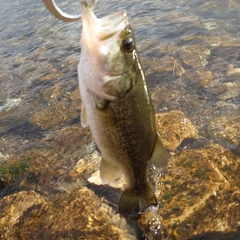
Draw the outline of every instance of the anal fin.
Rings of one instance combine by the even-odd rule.
[[[150,160],[154,166],[158,174],[163,173],[164,173],[165,170],[167,166],[168,162],[168,158],[167,153],[160,138],[160,136],[158,132],[157,134],[157,138],[156,140],[154,149],[151,157]]]
[[[122,173],[120,169],[117,167],[113,165],[107,161],[102,157],[101,159],[100,168],[100,177],[103,183],[108,183],[112,182],[118,178],[121,177]]]

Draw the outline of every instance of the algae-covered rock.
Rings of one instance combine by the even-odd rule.
[[[63,154],[67,154],[72,157],[81,157],[88,154],[90,154],[93,150],[89,148],[91,148],[91,144],[92,139],[90,131],[88,128],[82,128],[74,125],[69,127],[61,129],[60,131],[50,133],[44,140],[44,142],[46,142],[52,145],[56,152]],[[85,154],[84,153],[86,150]]]
[[[172,76],[171,75],[175,76],[180,77],[184,74],[185,71],[178,60],[168,56],[164,56],[163,58],[150,60],[145,58],[143,62],[144,66],[147,67],[146,74],[148,74],[152,72],[166,74],[166,72],[171,73],[168,75]]]
[[[1,239],[9,239],[13,240],[18,239],[72,239],[120,239],[124,240],[131,239],[135,239],[132,235],[131,231],[128,232],[128,228],[124,219],[117,218],[112,215],[114,214],[108,206],[101,203],[100,199],[91,191],[85,188],[81,189],[77,189],[66,195],[58,197],[53,203],[47,200],[39,194],[33,191],[22,191],[18,193],[7,196],[0,201],[1,216],[0,221],[1,230],[0,235]]]
[[[36,109],[32,116],[31,116],[30,120],[33,124],[38,125],[42,128],[46,130],[50,129],[57,126],[66,124],[67,120],[74,116],[78,114],[69,104],[63,103],[59,103],[55,104],[51,104],[48,106],[42,109]]]
[[[1,226],[0,237],[2,239],[19,239],[18,233],[17,235],[18,229],[16,226],[19,222],[20,217],[30,208],[33,206],[46,204],[46,200],[45,199],[42,195],[37,193],[32,190],[28,190],[30,191],[22,191],[18,193],[15,193],[5,197],[0,200],[0,228]]]
[[[239,227],[240,215],[240,207],[239,209],[240,197],[239,184],[240,180],[237,174],[240,166],[240,158],[235,155],[228,150],[216,144],[213,144],[193,150],[183,150],[172,156],[169,160],[169,165],[167,174],[163,177],[157,179],[155,188],[157,197],[159,202],[159,207],[151,207],[144,213],[139,216],[139,224],[149,239],[175,239],[179,240],[186,239],[228,239],[237,240],[239,235],[237,231]]]
[[[162,88],[156,88],[154,92],[152,94],[152,98],[154,106],[157,112],[163,110],[167,110],[167,107],[165,106],[170,106],[174,107],[174,105],[177,105],[180,98],[180,94],[179,93],[177,90],[170,90],[164,87]]]
[[[20,181],[20,178],[24,171],[26,171],[30,165],[30,163],[31,159],[27,157],[18,161],[8,162],[6,161],[1,163],[0,168],[0,196],[1,194],[1,189],[2,191],[4,187],[9,186],[16,184],[16,181]]]
[[[168,172],[160,181],[163,185],[157,185],[157,193],[159,193],[159,200],[162,205],[162,214],[165,224],[170,222],[178,225],[176,229],[180,239],[185,239],[189,236],[205,233],[209,231],[224,232],[229,232],[236,231],[240,218],[238,214],[240,210],[238,206],[239,181],[238,173],[240,165],[240,158],[235,155],[228,150],[218,145],[206,145],[205,147],[193,150],[184,150],[170,158]],[[187,232],[183,231],[183,228],[187,228]]]
[[[195,88],[199,88],[201,87],[208,88],[209,84],[212,80],[213,79],[212,72],[210,71],[197,70],[195,71],[186,71],[185,74],[186,78],[189,80],[189,84],[194,85]]]
[[[235,109],[237,110],[233,110],[226,115],[225,114],[214,119],[210,122],[207,128],[209,136],[213,139],[216,139],[230,142],[236,146],[240,146],[240,109]]]
[[[160,114],[156,114],[156,123],[157,129],[161,136],[163,142],[167,149],[171,150],[169,151],[174,151],[181,143],[184,139],[189,138],[198,138],[198,131],[195,126],[191,123],[190,119],[189,119],[185,116],[183,112],[179,111],[172,111],[172,112]]]
[[[193,68],[199,68],[204,67],[207,63],[207,58],[210,53],[210,50],[204,46],[198,45],[191,46],[191,45],[189,46],[185,46],[179,49],[179,53],[181,58],[185,64],[192,67]]]

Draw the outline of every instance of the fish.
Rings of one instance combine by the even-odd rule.
[[[78,74],[80,93],[82,102],[81,113],[81,123],[82,127],[89,127],[93,138],[101,153],[100,170],[100,177],[103,184],[109,183],[122,176],[125,176],[126,185],[118,203],[118,212],[129,217],[135,217],[140,213],[144,212],[148,207],[157,205],[157,200],[153,188],[148,180],[148,166],[150,161],[157,173],[163,173],[167,167],[168,161],[168,156],[155,125],[155,114],[150,92],[136,48],[136,44],[133,31],[131,27],[128,15],[126,9],[98,19],[86,2],[81,2],[82,21],[81,48],[80,61],[78,67]]]

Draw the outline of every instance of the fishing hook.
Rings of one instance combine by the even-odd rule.
[[[54,0],[42,0],[46,7],[54,16],[60,20],[67,22],[73,22],[77,21],[81,19],[81,14],[73,15],[68,14],[62,11],[57,5]],[[97,0],[91,0],[90,8],[93,10],[96,4]]]

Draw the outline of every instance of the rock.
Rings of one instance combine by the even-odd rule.
[[[43,139],[44,142],[51,143],[51,144],[56,151],[66,155],[67,154],[72,157],[76,157],[80,158],[84,156],[92,153],[94,149],[90,149],[94,147],[93,145],[89,145],[92,140],[91,134],[89,129],[87,128],[81,128],[83,127],[73,125],[62,129],[59,131],[53,132],[46,136],[47,137]]]
[[[16,185],[16,182],[21,181],[20,179],[22,174],[27,170],[31,163],[31,159],[26,157],[18,161],[11,163],[11,161],[5,161],[1,163],[0,172],[0,196],[4,194],[4,189],[7,185],[8,186]]]
[[[65,125],[68,119],[78,114],[69,104],[65,103],[55,103],[57,104],[52,104],[42,109],[36,109],[33,114],[30,118],[30,121],[34,124],[38,125],[42,128],[46,130],[48,130],[54,127],[62,126]]]
[[[99,153],[95,152],[92,154],[86,155],[85,157],[79,160],[71,172],[65,178],[60,184],[58,188],[58,189],[63,190],[68,192],[71,191],[76,188],[79,187],[83,186],[87,184],[87,179],[95,172],[99,169],[100,163],[100,158]],[[96,179],[92,179],[92,181],[92,183],[96,184],[101,180],[98,178]],[[93,181],[93,180],[97,180],[95,181]]]
[[[157,207],[150,206],[144,213],[143,213],[139,215],[138,223],[144,232],[146,238],[153,240],[155,239],[168,240],[176,240],[177,236],[175,232],[171,230],[171,227],[168,227],[163,224],[163,219],[161,210]]]
[[[152,94],[152,98],[154,106],[156,110],[156,112],[158,112],[162,110],[166,110],[168,105],[169,106],[174,107],[175,103],[177,105],[180,99],[180,95],[178,91],[176,90],[170,90],[164,87],[162,88],[156,88],[154,92]]]
[[[217,140],[226,141],[238,147],[240,146],[240,110],[238,109],[234,109],[236,110],[229,111],[227,115],[226,112],[222,115],[214,119],[208,124],[207,129],[210,138],[213,139]]]
[[[237,174],[233,174],[238,172],[240,167],[240,158],[229,151],[218,145],[213,144],[194,150],[184,150],[177,154],[172,156],[169,160],[168,174],[165,175],[163,179],[160,178],[156,187],[156,193],[160,202],[162,221],[165,226],[172,225],[177,232],[179,239],[185,239],[190,236],[205,233],[209,231],[224,232],[228,232],[235,231],[239,223],[240,218],[238,214],[240,210],[238,206],[239,202],[239,184],[240,180]],[[182,230],[187,228],[187,232]]]
[[[195,89],[201,87],[208,88],[209,83],[211,82],[213,78],[212,73],[211,71],[195,70],[194,71],[190,70],[191,71],[186,71],[185,75],[188,79],[190,84],[193,84]]]
[[[40,79],[43,81],[48,81],[54,79],[59,78],[64,74],[61,72],[54,72],[56,73],[49,74],[45,76],[42,78]]]
[[[130,239],[135,239],[133,232],[127,225],[126,221],[115,215],[107,205],[102,203],[94,193],[86,188],[81,189],[77,189],[64,196],[61,196],[52,202],[47,201],[40,195],[32,191],[22,191],[18,193],[7,196],[0,201],[1,216],[0,223],[2,227],[0,235],[1,239],[9,239],[13,240],[22,239],[68,239],[117,239],[125,240]]]
[[[151,60],[149,59],[144,58],[143,63],[144,67],[147,68],[146,73],[146,75],[153,72],[156,73],[164,73],[168,72],[168,77],[169,75],[180,77],[184,74],[185,71],[178,60],[173,58],[174,57],[167,56],[165,56],[159,59],[155,58]],[[169,73],[170,71],[170,74]],[[161,77],[162,79],[162,76]]]
[[[44,90],[43,94],[44,98],[46,101],[50,101],[51,99],[55,99],[63,96],[69,84],[68,82],[58,82],[58,83]]]
[[[172,111],[168,113],[156,114],[156,123],[157,129],[161,136],[161,139],[168,150],[173,151],[181,144],[184,139],[189,138],[198,138],[198,131],[194,125],[191,122],[184,114],[183,112],[179,111]]]
[[[72,92],[69,96],[69,97],[72,101],[73,107],[75,110],[81,110],[81,104],[82,106],[81,101],[80,95],[79,88],[78,88]]]
[[[25,157],[31,157],[31,163],[14,184],[14,189],[20,191],[6,196],[0,200],[1,213],[4,230],[1,234],[2,239],[30,239],[34,237],[38,239],[75,239],[79,238],[96,239],[100,236],[106,239],[136,239],[136,233],[142,233],[134,224],[128,222],[115,213],[124,182],[121,178],[114,187],[100,184],[98,172],[100,157],[95,150],[95,146],[91,141],[91,136],[88,129],[83,129],[77,126],[70,126],[54,132],[40,140],[38,147],[27,148],[17,155],[11,156],[8,160],[17,162]],[[239,223],[239,177],[236,173],[240,171],[240,159],[230,151],[216,144],[208,145],[196,145],[195,148],[182,147],[185,141],[200,141],[197,129],[181,111],[172,111],[168,113],[156,114],[156,125],[166,148],[171,151],[168,170],[164,178],[154,176],[156,183],[155,189],[157,198],[160,204],[157,210],[150,209],[139,216],[138,223],[142,230],[150,240],[160,236],[166,239],[184,239],[190,236],[196,236],[200,234],[204,234],[208,231],[217,231],[221,234],[225,232],[234,232]],[[19,198],[28,199],[25,207],[19,205]],[[13,216],[10,208],[15,209]],[[188,229],[186,233],[183,229]],[[48,196],[47,200],[44,196]]]
[[[30,191],[22,191],[5,197],[0,200],[0,227],[1,225],[0,238],[3,239],[10,239],[15,240],[13,239],[18,239],[17,234],[16,236],[17,229],[16,225],[18,225],[20,217],[30,208],[33,206],[40,205],[44,205],[47,203],[44,197],[37,193],[32,190],[28,190]]]
[[[210,56],[210,50],[203,46],[199,45],[195,45],[191,46],[185,46],[180,48],[179,51],[180,56],[183,61],[186,65],[191,67],[195,69],[204,67],[207,63],[207,61],[206,59],[209,54]]]
[[[7,98],[5,101],[4,105],[2,106],[0,106],[0,113],[9,111],[14,109],[18,107],[22,100],[20,99],[22,98],[13,99]]]
[[[215,94],[217,99],[225,101],[229,100],[233,100],[239,96],[240,88],[240,82],[236,81],[234,82],[227,82],[221,83],[213,82],[209,84],[209,91],[214,94]]]

